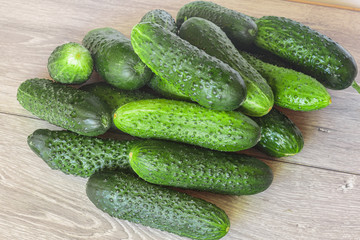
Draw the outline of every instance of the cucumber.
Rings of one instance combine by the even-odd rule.
[[[321,109],[327,107],[331,102],[331,96],[323,85],[315,79],[310,76],[294,70],[274,65],[264,62],[245,52],[240,52],[244,57],[267,81],[271,87],[274,94],[275,104],[278,106],[298,111],[311,111]]]
[[[133,175],[124,171],[104,171],[93,174],[89,179],[86,186],[86,192],[88,197],[96,207],[114,217],[169,232],[192,239],[207,240],[214,240],[222,238],[228,232],[230,225],[228,217],[225,212],[213,204],[177,191],[148,183]]]
[[[253,118],[258,124],[261,128],[261,138],[255,147],[259,150],[265,153],[270,156],[277,157],[281,157],[290,156],[294,155],[298,153],[302,150],[304,144],[304,140],[300,130],[288,117],[276,109],[275,108],[270,111],[270,113],[262,117],[258,118]]]
[[[268,165],[255,158],[241,154],[220,152],[183,144],[154,140],[146,140],[136,144],[131,148],[130,157],[130,164],[132,169],[143,179],[150,183],[175,187],[205,191],[223,194],[238,195],[247,195],[259,193],[267,189],[270,185],[273,178],[272,172]]]
[[[238,71],[245,83],[247,88],[247,95],[246,99],[239,109],[239,110],[247,115],[259,117],[268,113],[271,109],[274,103],[274,98],[272,90],[264,78],[244,59],[223,31],[215,24],[205,19],[196,17],[192,17],[183,23],[179,31],[179,36],[189,42],[193,45],[203,50],[210,55],[211,55],[226,63],[235,70]]]
[[[143,89],[129,90],[124,90],[114,87],[110,85],[105,82],[97,82],[91,84],[83,85],[80,89],[91,93],[95,95],[101,99],[109,105],[113,112],[118,108],[123,105],[130,102],[145,99],[153,99],[158,98],[158,96]]]
[[[137,137],[148,138],[164,139],[187,143],[221,151],[238,151],[252,147],[259,141],[260,135],[260,128],[254,121],[240,112],[222,111],[211,110],[200,106],[198,104],[172,100],[162,99],[147,99],[128,103],[117,109],[114,115],[114,120],[115,126],[124,132]]]
[[[150,22],[158,24],[162,26],[172,32],[176,34],[178,30],[177,26],[174,19],[172,18],[171,14],[170,14],[164,10],[159,9],[155,9],[148,12],[144,15],[140,21],[141,22]]]
[[[149,81],[152,76],[152,73],[133,51],[130,40],[118,31],[112,28],[98,28],[87,33],[82,42],[85,47],[90,51],[94,60],[95,69],[104,80],[115,87],[126,90],[134,90],[142,87]]]
[[[131,169],[129,163],[129,157],[130,147],[136,142],[142,140],[123,140],[103,139],[86,136],[82,136],[72,132],[66,131],[55,131],[44,129],[38,129],[28,136],[27,142],[32,151],[45,161],[52,169],[59,170],[67,174],[83,177],[88,177],[98,171],[105,169]]]
[[[176,100],[190,101],[191,103],[191,99],[187,96],[179,92],[174,86],[167,83],[167,81],[162,80],[160,77],[154,74],[151,80],[149,81],[148,86],[156,92],[164,97]]]
[[[151,23],[139,23],[133,29],[131,35],[131,41],[135,51],[143,61],[150,67],[153,72],[181,93],[189,97],[192,101],[196,102],[205,107],[218,110],[233,110],[239,107],[245,99],[246,95],[246,87],[244,82],[238,72],[214,57],[207,54],[171,32],[157,24]]]
[[[325,87],[336,90],[344,89],[351,86],[357,74],[357,67],[354,59],[349,52],[337,43],[326,36],[300,23],[290,19],[282,17],[269,16],[265,16],[256,20],[258,28],[258,33],[255,39],[255,44],[259,47],[276,55],[282,58],[295,66],[305,73],[315,78],[322,83]]]
[[[246,48],[252,45],[254,41],[257,31],[257,26],[253,20],[248,16],[242,13],[232,10],[211,2],[199,1],[195,1],[187,4],[182,7],[179,11],[176,17],[176,21],[178,28],[188,19],[192,17],[198,17],[206,19],[212,22],[221,28],[227,35],[231,40],[236,47],[241,48]]]
[[[62,128],[75,132],[82,135],[95,136],[105,133],[110,127],[112,122],[111,115],[111,111],[108,105],[95,96],[87,92],[59,83],[55,83],[50,80],[36,78],[27,80],[20,85],[17,91],[17,99],[24,108],[36,116]]]
[[[85,47],[78,43],[70,42],[57,47],[55,49],[51,54],[48,60],[47,66],[49,74],[54,81],[60,82],[66,84],[79,84],[83,83],[89,79],[92,73],[93,69],[93,60],[89,51]]]

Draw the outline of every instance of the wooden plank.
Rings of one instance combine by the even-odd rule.
[[[287,0],[290,1],[302,3],[319,5],[322,6],[339,8],[357,11],[360,11],[360,2],[357,0],[349,0],[345,1],[337,0],[317,0],[313,1],[301,0]]]
[[[26,137],[38,128],[58,129],[43,121],[4,114],[0,114],[0,187],[1,191],[0,200],[1,209],[0,214],[0,239],[122,239],[140,240],[185,239],[168,233],[120,220],[115,219],[100,211],[87,199],[85,191],[86,179],[70,176],[51,169],[27,147]],[[270,188],[264,192],[256,195],[239,197],[189,191],[188,193],[214,203],[225,210],[231,220],[231,228],[224,240],[255,239],[259,240],[298,239],[357,239],[360,235],[360,223],[358,219],[360,212],[359,202],[360,198],[359,175],[349,174],[286,163],[271,161],[267,161],[274,173],[274,181]]]

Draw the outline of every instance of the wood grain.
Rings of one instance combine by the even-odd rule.
[[[0,52],[2,59],[0,63],[0,156],[0,239],[127,239],[136,240],[185,239],[175,235],[112,218],[95,208],[87,198],[85,192],[86,179],[71,176],[52,170],[27,147],[26,137],[38,128],[59,129],[38,119],[22,108],[16,100],[16,91],[21,82],[32,77],[48,77],[46,66],[49,55],[56,46],[71,41],[79,42],[89,30],[99,27],[114,27],[129,37],[132,28],[147,11],[158,8],[166,10],[175,17],[179,8],[189,1],[157,0],[151,2],[142,0],[126,1],[72,1],[66,0],[54,1],[0,1]],[[354,240],[360,237],[359,207],[360,145],[360,96],[351,88],[341,91],[330,91],[333,103],[327,108],[313,112],[298,112],[282,109],[300,128],[305,138],[305,146],[302,152],[296,156],[278,159],[270,158],[253,149],[246,152],[265,160],[273,169],[275,178],[272,186],[265,192],[252,196],[236,197],[194,192],[187,193],[209,200],[225,210],[231,219],[231,230],[224,239],[343,239]],[[275,15],[288,17],[306,24],[336,40],[353,54],[356,61],[360,62],[360,12],[278,0],[270,1],[263,0],[245,1],[213,1],[252,16]],[[99,77],[95,73],[90,81],[98,81]]]

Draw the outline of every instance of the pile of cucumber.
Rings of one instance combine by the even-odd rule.
[[[351,86],[360,91],[354,80],[357,73],[357,66],[352,56],[336,42],[300,23],[282,17],[266,16],[257,19],[210,2],[196,1],[185,5],[179,11],[175,21],[169,13],[159,9],[148,12],[132,30],[131,40],[113,28],[98,28],[87,33],[81,43],[67,43],[56,48],[48,59],[48,70],[52,80],[35,78],[24,81],[18,88],[17,99],[24,108],[36,116],[65,129],[60,131],[38,129],[28,137],[28,146],[53,169],[57,169],[69,174],[89,178],[86,191],[89,198],[97,207],[115,217],[163,230],[194,239],[220,239],[229,231],[230,223],[225,212],[213,204],[177,191],[171,187],[235,195],[247,195],[259,193],[267,189],[273,180],[273,175],[269,166],[259,159],[235,152],[255,147],[271,157],[283,157],[297,154],[303,148],[304,142],[301,132],[290,119],[273,106],[299,111],[310,111],[322,109],[331,104],[331,98],[326,88],[340,90]],[[97,137],[110,130],[128,133],[126,139],[120,140]],[[104,81],[89,84],[85,84],[94,69]],[[85,83],[80,87],[72,86]]]

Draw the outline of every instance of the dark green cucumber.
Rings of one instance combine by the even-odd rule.
[[[145,99],[154,99],[159,97],[156,95],[142,89],[132,90],[124,90],[114,87],[110,85],[105,82],[95,82],[97,83],[88,84],[81,87],[80,89],[91,93],[97,96],[109,105],[113,112],[118,108],[123,105],[130,102]]]
[[[144,181],[133,174],[127,173],[124,171],[104,171],[96,173],[89,178],[86,188],[86,192],[88,197],[96,207],[114,217],[169,232],[192,239],[205,240],[216,240],[222,238],[228,231],[230,227],[230,223],[228,217],[225,212],[213,204],[208,202],[174,190],[151,184]]]
[[[36,79],[28,79],[20,85],[17,92],[17,99],[24,108],[36,116],[58,126],[82,135],[93,136],[99,135],[105,133],[110,127],[112,122],[111,111],[108,105],[96,96],[89,93],[60,83],[56,83],[46,79]]]
[[[247,195],[259,193],[267,189],[271,184],[273,177],[271,169],[263,162],[255,158],[241,154],[220,152],[183,144],[154,140],[146,140],[134,145],[131,150],[130,155],[130,164],[132,169],[143,179],[150,183],[175,187],[205,191],[223,194],[238,195]]]
[[[315,78],[328,88],[338,90],[344,89],[351,86],[357,74],[357,67],[354,59],[349,52],[337,43],[326,36],[300,23],[290,19],[282,17],[269,16],[265,16],[256,20],[258,27],[258,33],[256,37],[255,44],[259,47],[275,54],[302,70],[305,73]]]
[[[182,94],[186,95],[192,100],[205,107],[220,110],[233,110],[239,107],[245,99],[246,95],[246,86],[239,73],[226,64],[202,51],[161,26],[153,23],[139,23],[133,29],[131,35],[131,41],[135,51],[139,56],[152,70],[156,74]]]
[[[267,81],[271,87],[274,94],[275,102],[276,105],[293,110],[300,111],[308,111],[317,110],[328,106],[331,102],[331,97],[325,87],[315,79],[310,76],[294,70],[277,66],[264,62],[245,52],[241,52],[244,57]]]
[[[187,96],[179,92],[174,86],[167,83],[167,81],[162,80],[160,77],[154,74],[151,80],[149,81],[148,86],[156,92],[164,97],[176,100],[191,101],[191,99]]]
[[[27,141],[30,148],[40,157],[53,169],[59,170],[67,174],[85,177],[90,177],[93,173],[103,169],[130,169],[129,160],[129,154],[131,146],[137,141],[142,141],[140,140],[123,140],[103,139],[79,135],[68,131],[55,131],[44,129],[38,129],[28,137]]]
[[[254,41],[257,31],[257,27],[255,23],[251,18],[244,14],[221,6],[211,2],[199,1],[195,1],[187,4],[182,7],[177,14],[176,21],[178,28],[188,19],[192,17],[198,17],[206,19],[212,22],[221,28],[227,35],[231,40],[236,47],[242,48],[246,48],[250,46]]]
[[[261,139],[256,146],[256,148],[270,156],[277,157],[281,157],[294,155],[298,153],[302,150],[304,144],[304,140],[300,130],[298,128],[288,117],[279,111],[274,108],[270,112],[270,113],[262,117],[258,118],[252,118],[257,122],[261,128]]]
[[[271,109],[274,103],[274,98],[272,90],[264,78],[244,59],[224,32],[215,24],[205,19],[196,17],[192,17],[183,23],[179,31],[179,36],[189,42],[193,45],[203,50],[207,53],[217,58],[227,64],[239,73],[245,82],[247,89],[247,95],[246,99],[239,109],[239,110],[247,115],[259,117],[268,113]]]
[[[135,53],[132,47],[130,40],[117,30],[110,28],[98,28],[87,33],[82,42],[85,47],[90,51],[94,60],[95,69],[105,81],[114,86],[121,89],[130,90],[138,89],[146,84],[152,76],[152,72],[139,58]]]
[[[176,25],[175,21],[169,13],[164,10],[159,9],[155,9],[148,12],[144,15],[140,21],[141,22],[150,22],[158,24],[163,27],[174,33],[177,33],[178,29]]]
[[[117,110],[114,115],[114,122],[117,128],[124,132],[137,137],[164,139],[187,143],[221,151],[238,151],[252,147],[259,141],[260,135],[260,128],[255,122],[245,115],[239,112],[211,110],[200,106],[198,104],[172,100],[162,99],[151,99],[132,102],[124,105]]]
[[[70,42],[57,47],[55,49],[51,54],[48,60],[47,66],[49,74],[55,81],[67,84],[79,84],[83,83],[89,79],[91,74],[93,70],[93,60],[89,51],[85,47],[78,43]]]

